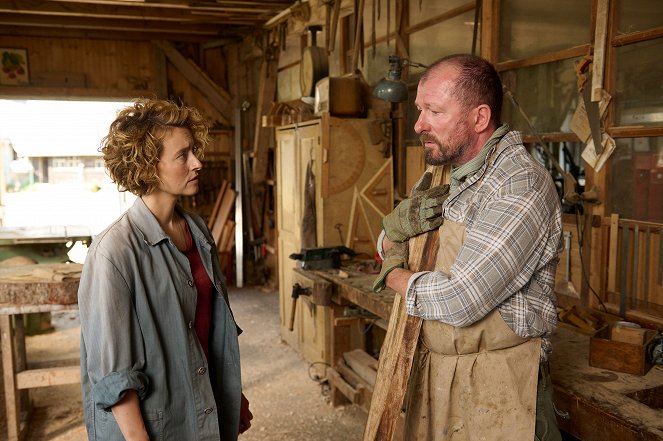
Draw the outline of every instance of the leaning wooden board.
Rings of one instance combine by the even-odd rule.
[[[406,314],[404,302],[400,295],[395,295],[394,302],[387,332],[380,355],[376,382],[370,406],[368,417],[363,436],[363,441],[392,441],[404,397],[422,323],[420,318]],[[411,238],[409,242],[410,253],[409,268],[415,271],[426,269],[432,271],[437,255],[437,251],[439,244],[439,237],[436,230],[426,234]],[[448,180],[448,176],[442,167],[432,167],[433,174],[432,185],[438,185]]]
[[[71,264],[40,264],[28,265],[6,268],[0,268],[0,303],[5,304],[27,305],[50,304],[73,304],[77,302],[77,295],[82,265],[73,263]]]

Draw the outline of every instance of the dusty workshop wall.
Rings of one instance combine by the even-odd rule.
[[[0,86],[0,95],[6,96],[17,95],[46,98],[65,97],[125,98],[146,95],[155,89],[155,73],[153,64],[152,45],[148,42],[96,40],[65,38],[48,38],[0,36],[0,48],[24,48],[27,52],[29,75],[29,85]]]

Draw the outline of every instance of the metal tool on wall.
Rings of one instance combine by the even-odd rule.
[[[316,237],[317,227],[315,193],[316,189],[315,176],[313,173],[313,159],[310,159],[307,165],[304,194],[304,205],[301,228],[301,244],[302,248],[313,248],[317,246],[317,242]]]
[[[293,286],[291,295],[292,299],[291,307],[291,311],[289,323],[289,328],[288,326],[289,331],[294,331],[294,324],[296,309],[297,301],[299,297],[303,295],[306,296],[311,296],[312,292],[311,288],[306,288],[302,287],[299,283],[295,283]]]
[[[574,285],[571,279],[571,253],[572,233],[569,231],[564,231],[563,235],[564,239],[565,268],[564,280],[556,286],[556,290],[565,294],[576,297],[579,297],[579,294]]]

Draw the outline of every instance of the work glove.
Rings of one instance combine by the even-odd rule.
[[[393,243],[392,247],[385,251],[381,271],[380,273],[374,282],[372,289],[375,293],[382,291],[386,286],[385,280],[388,274],[395,268],[402,268],[407,269],[408,253],[408,241],[404,242],[397,242]]]
[[[432,172],[426,172],[409,198],[404,200],[389,214],[383,218],[383,228],[388,239],[394,242],[403,242],[410,238],[431,230],[439,228],[443,222],[442,211],[442,205],[449,195],[449,184],[442,185],[429,188],[432,178]]]

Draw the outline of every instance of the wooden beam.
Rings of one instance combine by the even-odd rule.
[[[259,87],[256,106],[256,120],[254,140],[252,172],[252,177],[253,183],[263,183],[267,177],[268,159],[269,144],[273,129],[270,127],[262,127],[262,117],[269,113],[270,108],[276,97],[278,61],[278,55],[277,58],[269,60],[263,59],[260,72]],[[274,51],[278,54],[279,51]]]
[[[221,6],[217,3],[207,3],[203,6],[183,3],[178,4],[158,3],[98,2],[14,0],[12,2],[0,4],[0,11],[30,14],[89,17],[124,18],[177,21],[179,16],[181,21],[194,20],[212,20],[246,24],[263,23],[268,17],[277,12],[274,8],[254,7],[246,4],[242,7]]]
[[[483,0],[481,11],[481,44],[480,55],[495,65],[499,61],[498,57],[499,17],[500,19],[498,0]]]
[[[29,389],[39,387],[60,385],[76,383],[80,382],[80,366],[71,366],[51,368],[35,369],[27,370],[16,374],[16,383],[18,389]]]
[[[627,137],[642,137],[659,136],[663,136],[663,127],[631,126],[623,126],[621,127],[613,127],[606,130],[609,135],[614,138]]]
[[[505,61],[495,65],[497,71],[499,72],[548,63],[582,56],[588,54],[590,49],[590,44],[584,44],[578,46],[544,54],[522,59]]]
[[[397,294],[394,298],[394,302],[388,328],[380,355],[378,372],[373,395],[362,441],[390,441],[394,434],[396,423],[401,412],[401,408],[420,332],[422,321],[419,317],[407,315],[402,297]],[[432,270],[436,259],[439,240],[437,230],[411,238],[409,242],[410,252],[409,266],[413,271]],[[439,185],[448,179],[446,168],[433,167],[433,185]]]
[[[2,358],[4,385],[5,406],[7,426],[9,440],[18,440],[21,434],[20,400],[16,385],[16,378],[14,374],[15,364],[14,356],[15,344],[11,320],[11,316],[2,314],[0,317],[0,346]]]
[[[440,23],[444,21],[475,9],[475,3],[476,2],[472,1],[465,4],[428,19],[411,26],[407,27],[404,31],[405,34],[410,34],[427,28]]]
[[[609,0],[597,0],[597,4],[596,25],[594,43],[594,50],[592,66],[592,82],[591,99],[596,102],[601,100],[602,94],[606,51],[606,43],[608,38],[607,29],[608,22]]]
[[[168,89],[167,72],[167,63],[165,53],[158,47],[153,45],[154,62],[155,70],[155,91],[158,99],[167,99],[169,95]]]
[[[611,43],[613,47],[617,47],[640,42],[662,37],[663,37],[663,27],[657,27],[657,28],[620,35],[613,37]]]
[[[73,17],[96,18],[172,21],[177,21],[179,16],[182,21],[190,20],[190,9],[184,6],[176,7],[169,5],[162,5],[162,7],[152,7],[144,3],[125,3],[118,5],[72,2],[64,2],[42,1],[38,2],[26,0],[15,0],[11,2],[0,4],[0,12],[15,13],[20,14],[62,17],[66,16]]]
[[[24,86],[0,86],[0,95],[5,99],[34,99],[35,96],[54,98],[65,98],[72,99],[79,98],[88,99],[92,97],[96,98],[100,97],[109,98],[125,99],[129,101],[134,98],[139,97],[155,98],[154,93],[142,90],[142,91],[123,89],[89,88],[38,87]]]
[[[179,23],[167,21],[160,21],[137,19],[93,18],[74,16],[52,16],[21,14],[10,12],[1,12],[0,17],[0,25],[23,27],[51,27],[59,29],[78,29],[134,32],[138,30],[147,33],[162,33],[178,35],[183,34],[205,35],[215,38],[219,37],[223,25],[218,23],[183,22]]]
[[[222,123],[229,126],[231,125],[228,115],[232,114],[232,100],[229,94],[208,77],[197,65],[184,57],[173,45],[166,41],[160,40],[156,40],[152,42],[163,51],[168,59],[180,72],[184,77],[206,97],[210,103],[222,116]]]
[[[96,29],[58,28],[47,25],[31,26],[18,26],[14,24],[0,26],[0,35],[11,36],[51,38],[63,39],[66,38],[72,38],[98,40],[111,40],[150,41],[155,39],[166,40],[175,40],[182,42],[202,43],[209,40],[210,36],[206,35],[173,33],[172,29],[162,32],[141,32],[140,29],[124,30],[106,30]]]

